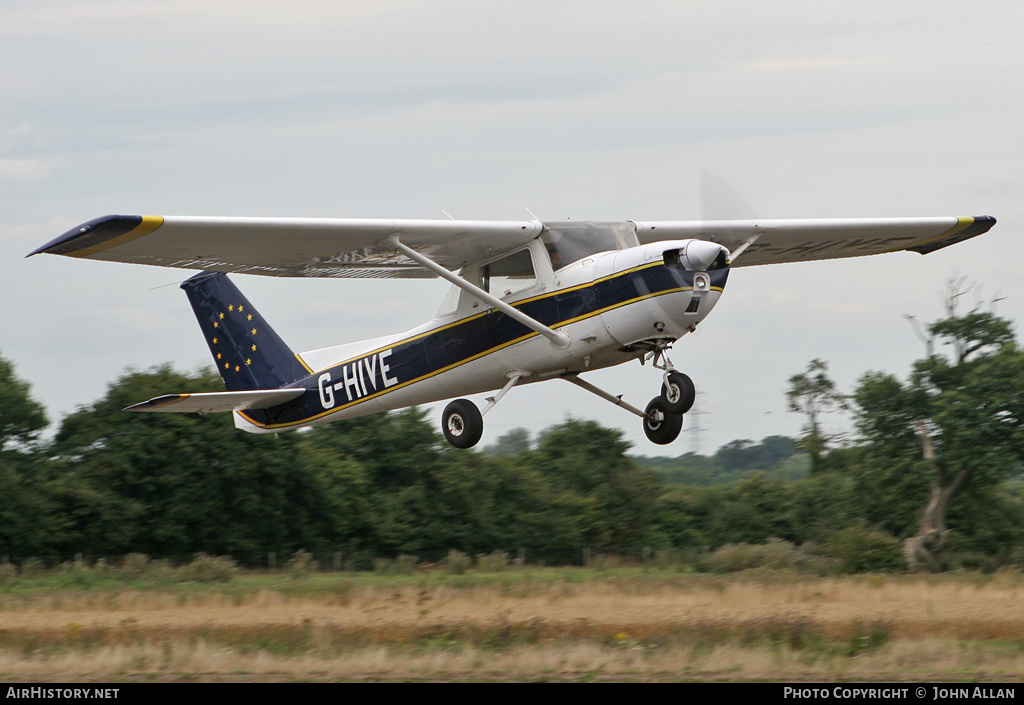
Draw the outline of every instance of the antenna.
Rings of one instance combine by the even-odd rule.
[[[534,220],[538,220],[540,219],[536,217],[534,213],[532,213],[524,204],[524,209],[533,219]]]
[[[151,291],[172,286],[180,285],[184,280],[173,282],[170,283],[156,286],[149,289]]]
[[[453,220],[454,222],[455,219],[443,209],[441,209],[441,212],[451,220]]]

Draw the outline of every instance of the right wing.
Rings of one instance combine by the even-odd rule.
[[[695,238],[713,241],[726,247],[733,252],[748,244],[735,266],[742,266],[851,257],[907,250],[926,254],[987,232],[997,222],[990,215],[971,218],[943,217],[856,219],[826,219],[689,221],[635,222],[637,235],[642,244],[663,240]]]

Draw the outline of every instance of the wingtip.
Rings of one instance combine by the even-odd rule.
[[[123,408],[122,411],[150,411],[158,408],[168,406],[187,399],[190,395],[188,394],[169,394],[152,398],[143,402],[136,403]]]
[[[81,257],[90,255],[145,235],[160,227],[164,221],[163,217],[155,216],[123,215],[106,215],[76,226],[30,253],[27,257],[44,253]]]

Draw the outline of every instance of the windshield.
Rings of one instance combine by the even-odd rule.
[[[617,223],[573,221],[546,223],[541,239],[551,257],[552,267],[556,271],[562,267],[599,252],[624,249],[638,244],[633,224],[628,222]]]

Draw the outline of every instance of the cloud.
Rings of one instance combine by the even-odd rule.
[[[37,181],[47,177],[57,168],[56,161],[49,159],[0,159],[0,180],[13,181]]]

